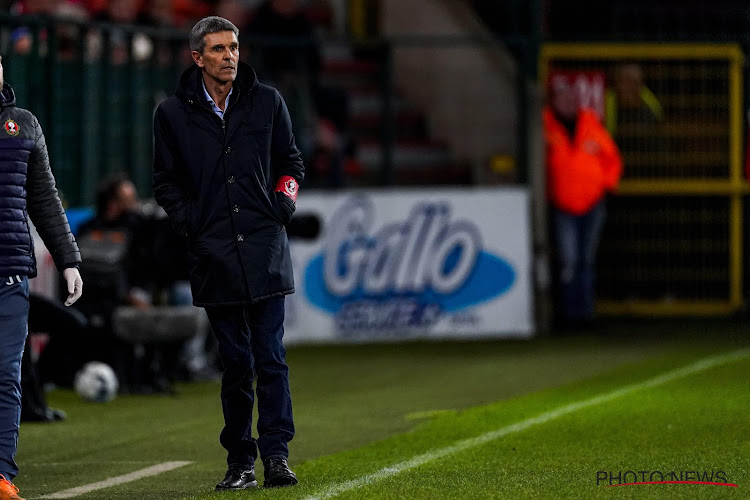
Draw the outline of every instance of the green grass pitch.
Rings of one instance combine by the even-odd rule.
[[[224,474],[224,452],[217,440],[222,423],[218,382],[182,385],[176,397],[122,396],[107,404],[85,404],[68,390],[49,393],[50,405],[67,410],[68,421],[52,424],[22,424],[18,457],[21,473],[16,482],[28,500],[172,461],[191,461],[189,465],[157,475],[76,496],[88,500],[194,500],[259,498],[309,499],[316,498],[378,499],[613,498],[750,498],[750,354],[750,324],[708,321],[613,323],[600,335],[534,339],[530,341],[452,342],[310,347],[300,346],[289,349],[297,435],[290,445],[290,462],[301,480],[294,488],[216,494],[212,489]],[[615,474],[631,471],[641,476],[626,476],[626,483],[654,480],[653,471],[672,472],[694,481],[722,470],[712,481],[738,485],[656,484],[609,487],[597,474]],[[674,371],[728,353],[739,353],[736,357],[684,373]]]

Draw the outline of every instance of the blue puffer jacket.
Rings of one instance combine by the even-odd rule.
[[[56,188],[55,180],[51,171],[44,135],[36,117],[28,111],[15,106],[15,96],[11,87],[4,83],[0,100],[0,277],[23,275],[33,278],[37,273],[33,242],[29,226],[29,217],[51,254],[58,270],[76,266],[81,262],[80,254],[70,228]]]

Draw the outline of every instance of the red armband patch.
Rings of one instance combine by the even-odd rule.
[[[289,176],[282,176],[279,180],[276,187],[275,192],[281,192],[296,202],[297,195],[299,187],[298,182],[293,177]]]

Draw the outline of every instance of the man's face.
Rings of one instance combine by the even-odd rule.
[[[554,90],[552,105],[553,107],[559,115],[566,119],[574,119],[578,113],[579,105],[578,100],[573,89],[571,88],[560,88]]]
[[[639,65],[630,64],[619,68],[615,76],[614,86],[621,104],[628,106],[638,106],[641,101],[641,91],[643,84],[643,72]]]
[[[137,194],[134,184],[129,181],[123,181],[118,188],[115,196],[110,203],[110,215],[112,219],[119,219],[122,215],[130,213],[135,211],[138,205]]]
[[[219,32],[206,34],[204,38],[205,46],[202,53],[195,51],[191,52],[194,61],[205,73],[210,78],[219,83],[229,83],[235,80],[237,73],[237,65],[239,57],[239,46],[237,36],[231,31],[223,31]]]
[[[134,184],[128,181],[122,183],[118,191],[118,202],[122,211],[125,212],[129,212],[134,211],[137,207],[138,202],[137,199],[137,193]]]

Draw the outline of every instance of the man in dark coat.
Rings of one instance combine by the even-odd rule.
[[[77,266],[82,261],[57,191],[55,180],[51,171],[44,135],[36,117],[27,110],[16,107],[15,95],[11,87],[3,81],[3,71],[0,63],[0,162],[0,268],[0,498],[19,499],[18,490],[11,482],[19,471],[15,462],[21,407],[20,380],[22,356],[26,339],[29,307],[29,280],[37,275],[33,241],[28,220],[30,218],[51,254],[58,270],[62,271],[69,295],[64,305],[69,306],[81,297],[82,283]]]
[[[154,194],[157,201],[166,211],[173,225],[188,241],[188,262],[194,305],[205,307],[217,340],[224,370],[221,395],[225,424],[219,439],[228,452],[228,471],[216,490],[255,488],[254,463],[259,452],[264,463],[265,487],[296,485],[297,478],[287,465],[288,445],[294,434],[288,375],[283,344],[284,296],[295,291],[286,228],[294,211],[297,189],[305,171],[294,138],[287,108],[278,90],[258,82],[254,69],[239,61],[238,29],[228,20],[213,16],[200,20],[192,29],[189,42],[195,64],[182,74],[176,94],[160,104],[155,114]],[[252,437],[253,377],[257,376],[258,411],[257,440]]]

